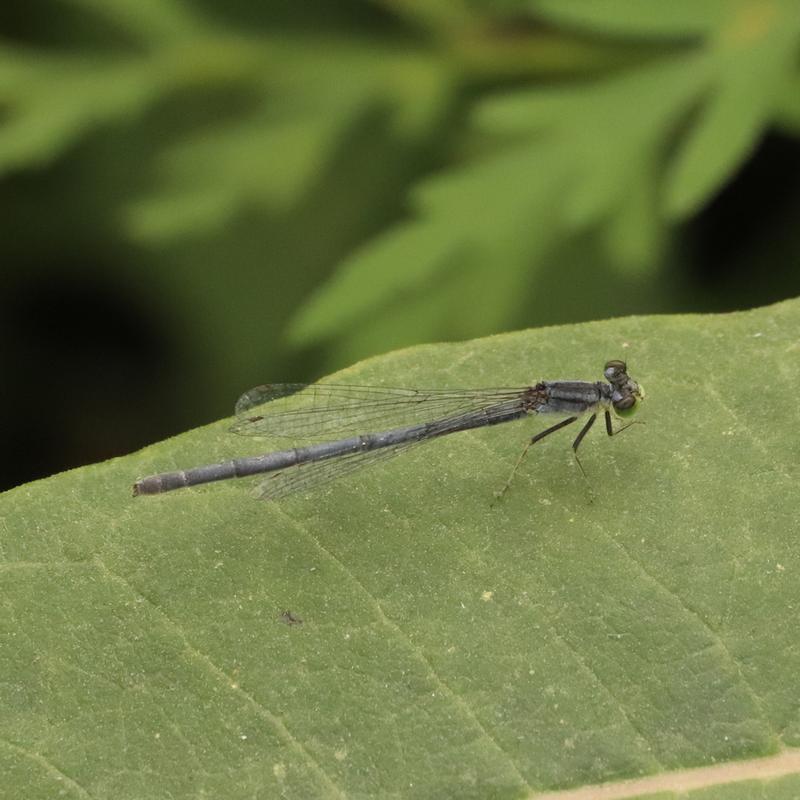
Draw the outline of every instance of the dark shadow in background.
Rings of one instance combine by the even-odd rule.
[[[751,308],[800,295],[800,144],[796,139],[774,133],[766,136],[753,156],[725,186],[722,190],[689,224],[683,237],[685,277],[693,286],[704,310],[730,310]]]
[[[78,465],[101,461],[142,446],[158,428],[162,436],[168,435],[181,421],[168,416],[170,404],[161,403],[171,379],[170,365],[175,358],[158,330],[120,286],[99,280],[96,270],[84,277],[68,277],[82,274],[85,264],[61,263],[50,269],[39,267],[35,279],[21,279],[3,296],[0,329],[6,352],[4,390],[0,396],[0,416],[5,422],[1,431],[0,488],[5,488]]]

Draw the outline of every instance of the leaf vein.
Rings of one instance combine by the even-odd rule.
[[[167,615],[163,609],[140,592],[124,577],[114,572],[98,557],[93,560],[108,579],[125,587],[131,594],[143,600],[167,623],[168,627],[176,633],[189,654],[207,667],[213,676],[245,700],[255,713],[270,724],[284,741],[304,758],[333,795],[344,800],[345,794],[299,740],[291,732],[282,720],[259,702],[255,697],[245,690],[232,678],[213,662],[211,658],[193,645],[181,626]]]

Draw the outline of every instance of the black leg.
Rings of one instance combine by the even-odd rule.
[[[575,459],[583,474],[586,478],[586,473],[581,463],[577,453],[578,448],[586,434],[588,433],[596,420],[596,413],[593,413],[588,420],[575,439],[572,446],[574,453]]]
[[[574,416],[568,418],[533,436],[526,449],[527,450],[532,445],[544,438],[550,434],[559,430],[576,421],[578,417]]]
[[[559,430],[576,421],[579,418],[574,416],[566,419],[535,435],[526,445],[514,466],[510,475],[504,486],[500,491],[495,493],[495,501],[499,500],[506,492],[509,489],[517,470],[526,456],[528,451],[532,445],[549,435]],[[584,434],[582,433],[579,438]]]

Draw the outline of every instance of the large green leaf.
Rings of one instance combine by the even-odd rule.
[[[490,505],[527,437],[543,426],[539,419],[454,435],[317,491],[271,504],[252,499],[247,480],[153,497],[131,498],[130,482],[147,473],[255,452],[259,444],[227,434],[227,420],[153,446],[140,453],[18,488],[0,497],[0,540],[3,613],[0,619],[0,797],[136,798],[521,797],[545,791],[646,777],[614,797],[703,785],[703,797],[756,796],[726,783],[751,778],[750,790],[794,796],[800,788],[799,642],[800,568],[796,386],[800,383],[800,301],[761,310],[728,315],[631,318],[505,335],[466,343],[410,349],[360,364],[337,377],[339,381],[436,386],[519,385],[541,378],[597,378],[605,359],[623,357],[648,390],[639,425],[611,440],[594,430],[581,451],[589,483],[574,465],[566,431],[537,444],[503,501]]]

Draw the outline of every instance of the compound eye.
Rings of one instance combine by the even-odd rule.
[[[613,360],[606,363],[604,370],[605,377],[610,380],[622,374],[626,373],[627,369],[625,362],[618,360]]]
[[[636,404],[636,399],[633,395],[629,395],[614,403],[615,409],[619,411],[624,411],[629,410]]]

